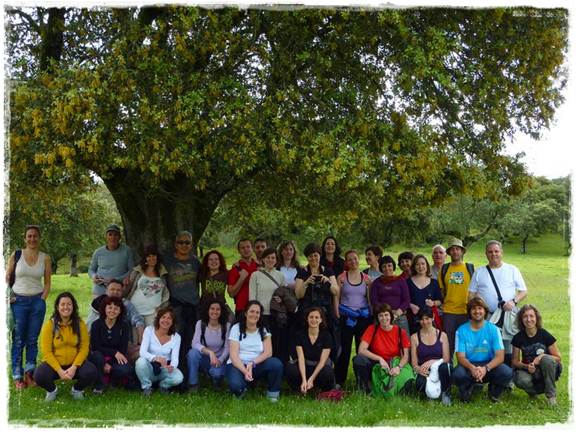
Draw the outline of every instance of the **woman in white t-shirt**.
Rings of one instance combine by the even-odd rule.
[[[272,357],[272,350],[271,335],[263,324],[263,305],[256,300],[250,300],[247,305],[245,313],[240,314],[239,321],[231,328],[229,337],[230,347],[230,356],[226,368],[226,378],[231,392],[238,398],[242,398],[246,392],[248,383],[263,378],[267,383],[267,398],[274,403],[278,401],[283,373],[283,364],[278,358]]]
[[[140,264],[134,268],[129,276],[129,282],[127,286],[128,292],[127,297],[135,307],[137,312],[144,318],[146,326],[152,325],[154,321],[157,311],[161,308],[168,305],[170,294],[166,283],[167,271],[161,262],[157,246],[150,245],[144,248]]]
[[[136,362],[135,370],[142,387],[144,396],[150,396],[152,392],[152,382],[159,381],[160,392],[166,393],[170,388],[180,384],[183,380],[183,374],[178,368],[181,337],[176,331],[176,317],[173,308],[169,306],[159,309],[152,325],[145,328],[139,352],[140,356]]]

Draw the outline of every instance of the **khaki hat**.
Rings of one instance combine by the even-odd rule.
[[[466,249],[463,244],[462,240],[461,240],[457,238],[453,238],[446,249],[446,253],[449,254],[450,248],[454,246],[457,246],[463,249],[463,253],[466,253]]]
[[[117,232],[121,234],[121,231],[119,226],[115,224],[110,224],[106,229],[106,233],[113,231]]]

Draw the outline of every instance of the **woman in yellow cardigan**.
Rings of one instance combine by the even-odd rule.
[[[77,379],[71,392],[74,399],[83,399],[85,388],[94,383],[97,377],[97,369],[87,358],[89,351],[89,337],[86,325],[79,317],[77,302],[73,295],[69,292],[62,292],[55,300],[54,312],[49,320],[44,323],[40,336],[40,345],[43,358],[43,362],[35,371],[34,378],[37,384],[46,390],[46,401],[52,401],[56,399],[58,389],[54,382],[58,379],[67,380]]]

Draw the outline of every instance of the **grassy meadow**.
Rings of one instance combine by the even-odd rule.
[[[244,400],[236,400],[226,391],[215,392],[204,387],[195,395],[166,394],[155,393],[147,400],[140,393],[114,389],[107,390],[103,396],[95,396],[87,390],[85,401],[74,401],[69,393],[70,384],[59,384],[60,392],[56,401],[50,405],[44,402],[44,391],[38,387],[17,392],[11,383],[8,405],[8,421],[13,424],[60,427],[69,426],[102,427],[116,425],[158,424],[175,425],[231,425],[254,424],[309,426],[412,426],[473,427],[498,424],[507,425],[542,425],[548,423],[565,423],[569,417],[571,406],[568,393],[570,334],[570,309],[568,275],[568,257],[564,256],[564,247],[560,236],[548,236],[528,245],[528,255],[521,255],[517,244],[505,245],[504,260],[519,267],[526,281],[529,291],[527,301],[538,306],[543,315],[544,327],[556,337],[565,367],[558,385],[558,407],[548,407],[542,394],[537,400],[530,400],[525,393],[517,389],[505,395],[500,403],[494,405],[488,401],[485,389],[466,405],[457,401],[455,388],[453,386],[453,404],[449,407],[442,406],[438,401],[430,401],[411,396],[402,396],[389,400],[377,399],[354,392],[354,378],[351,366],[346,387],[349,395],[340,403],[322,402],[283,391],[279,402],[273,405],[267,401],[262,387],[250,391]],[[53,287],[47,304],[47,319],[53,310],[53,301],[59,292],[71,290],[78,298],[82,318],[87,316],[91,295],[89,277],[85,273],[76,278],[58,273],[53,279]],[[482,244],[475,244],[465,256],[465,260],[479,266],[486,264]],[[236,260],[235,251],[226,249],[224,252],[229,265]],[[403,247],[396,247],[384,252],[396,257]],[[430,247],[414,249],[430,257]]]

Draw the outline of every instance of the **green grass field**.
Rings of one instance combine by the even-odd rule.
[[[525,393],[517,389],[504,396],[501,403],[493,404],[488,401],[485,389],[468,404],[459,403],[454,396],[452,407],[444,407],[437,401],[422,400],[415,397],[403,396],[389,400],[377,399],[354,392],[353,375],[351,367],[346,390],[351,392],[341,403],[322,402],[283,392],[277,405],[266,401],[263,388],[250,391],[244,400],[238,401],[225,391],[217,392],[203,388],[196,395],[154,394],[146,400],[137,392],[111,389],[102,396],[95,396],[88,392],[85,401],[73,401],[69,391],[70,384],[60,386],[60,393],[55,403],[45,404],[43,390],[36,388],[16,392],[11,383],[8,413],[10,423],[52,427],[73,426],[99,427],[117,425],[159,424],[182,425],[220,425],[261,424],[317,426],[431,426],[472,427],[497,424],[508,425],[537,425],[567,422],[571,407],[568,392],[568,373],[570,341],[570,310],[568,276],[568,262],[561,239],[555,236],[548,236],[529,246],[529,255],[519,255],[519,245],[505,245],[504,260],[519,267],[528,285],[529,293],[527,301],[538,306],[544,318],[544,327],[557,337],[565,368],[558,385],[558,407],[549,408],[543,396],[534,401],[529,400]],[[86,274],[76,278],[56,274],[53,280],[53,288],[48,301],[47,316],[52,313],[54,300],[58,292],[70,290],[78,297],[82,317],[87,316],[90,299],[90,282]],[[466,261],[473,262],[477,267],[486,263],[483,253],[483,244],[476,244],[465,255]],[[229,265],[233,261],[233,251],[225,251]],[[386,252],[396,257],[401,247]],[[430,247],[418,251],[430,255]]]

